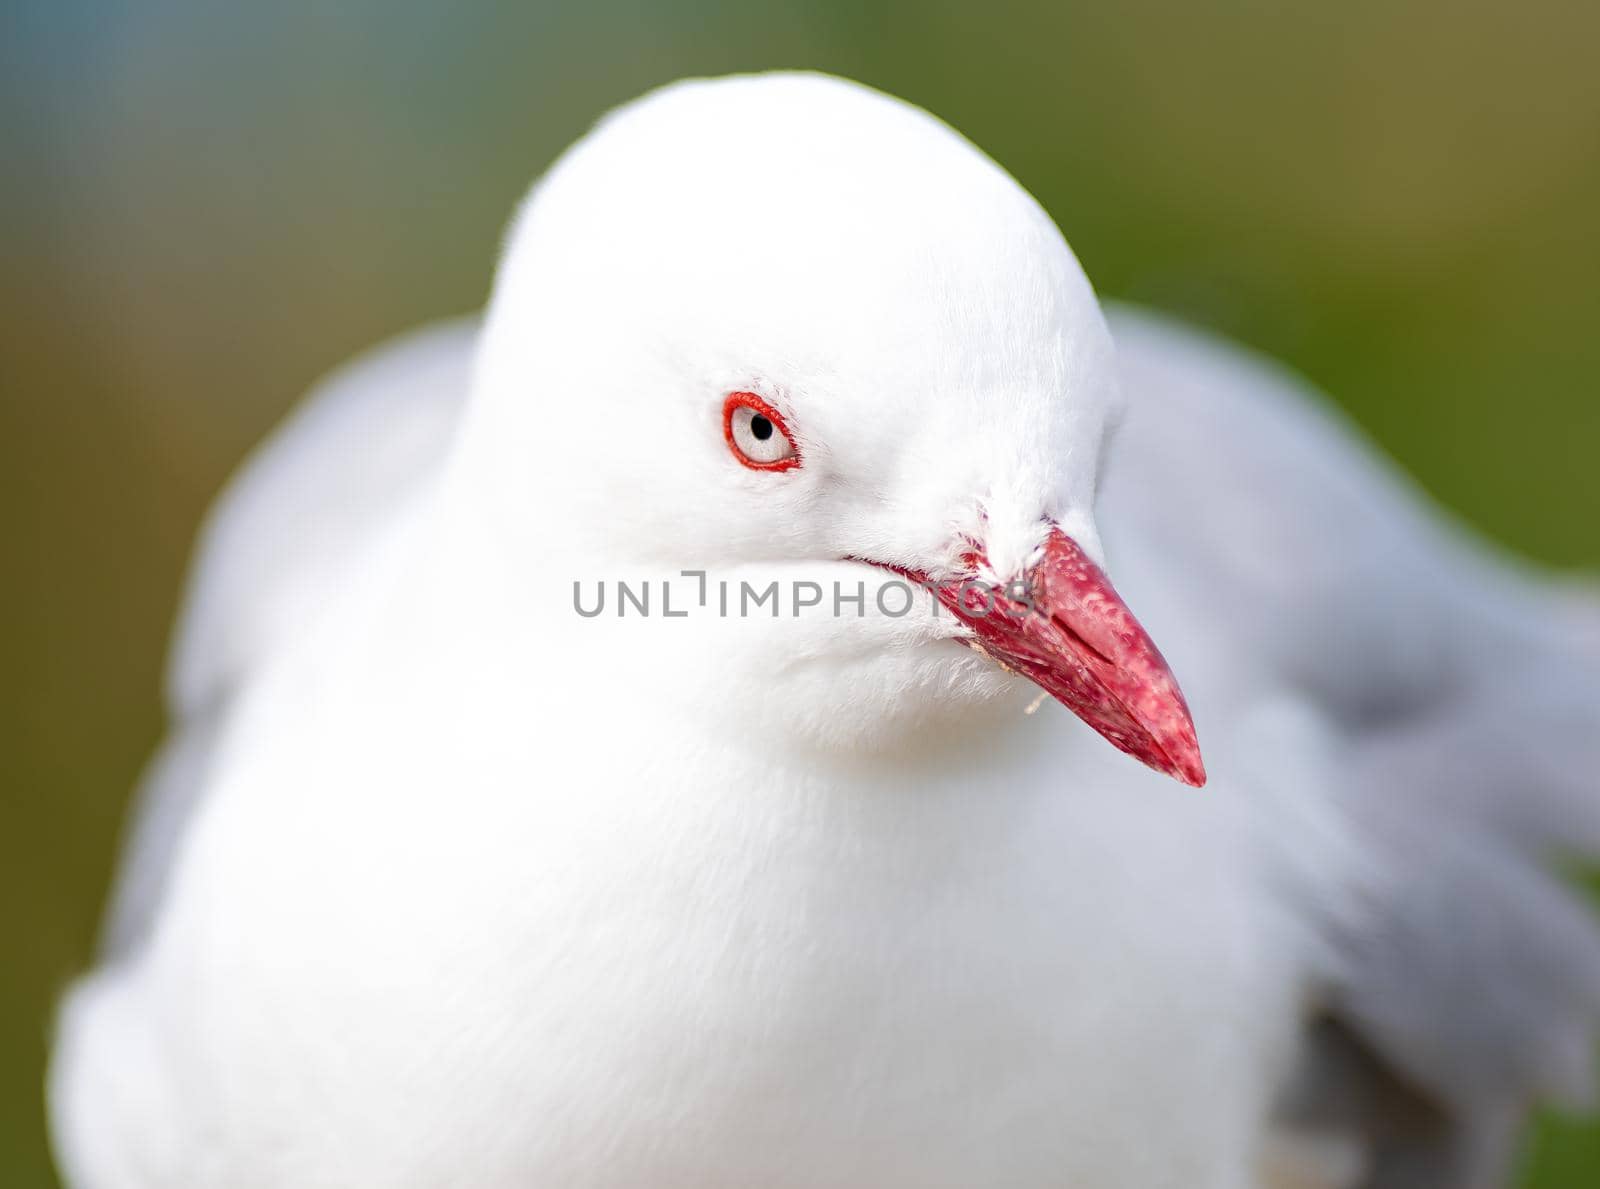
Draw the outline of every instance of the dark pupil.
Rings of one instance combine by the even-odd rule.
[[[763,415],[756,414],[750,424],[751,433],[758,441],[765,441],[771,437],[773,432],[773,423]]]

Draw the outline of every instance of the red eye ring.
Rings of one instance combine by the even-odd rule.
[[[723,426],[725,439],[731,452],[740,463],[749,469],[763,471],[785,471],[800,466],[802,461],[798,447],[782,416],[766,401],[756,394],[746,391],[730,393],[723,407]],[[734,416],[739,409],[747,409],[770,422],[787,442],[792,452],[788,457],[771,461],[762,461],[751,458],[738,444],[734,430]]]

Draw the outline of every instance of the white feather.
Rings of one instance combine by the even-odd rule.
[[[465,325],[378,353],[333,384],[246,471],[206,534],[174,677],[179,739],[204,735],[204,762],[166,764],[148,838],[133,849],[111,957],[66,1000],[51,1089],[57,1148],[74,1186],[565,1185],[1249,1186],[1284,1158],[1277,1107],[1303,1061],[1305,1023],[1359,967],[1342,941],[1401,896],[1340,782],[1364,754],[1351,715],[1431,690],[1429,667],[1462,660],[1449,624],[1480,587],[1513,608],[1539,597],[1459,554],[1411,500],[1281,382],[1180,334],[1118,318],[1122,371],[1087,281],[1038,205],[968,143],[915,109],[835,79],[773,76],[674,86],[612,115],[538,186],[514,228],[481,340]],[[577,616],[572,583],[662,580],[695,568],[717,581],[883,583],[885,572],[838,559],[867,556],[938,573],[962,533],[982,532],[1001,574],[1029,558],[1046,514],[1099,554],[1091,501],[1122,386],[1134,407],[1105,480],[1110,568],[1186,684],[1214,781],[1185,790],[1118,755],[1054,704],[1030,716],[1031,687],[953,644],[949,616],[836,615],[829,604],[769,618]],[[752,390],[784,412],[806,464],[779,477],[732,464],[720,435],[721,398]],[[1242,405],[1203,379],[1249,374]],[[1304,526],[1339,540],[1289,551]],[[1338,1177],[1361,1163],[1336,1136]]]

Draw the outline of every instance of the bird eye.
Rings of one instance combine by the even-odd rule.
[[[792,436],[780,415],[763,399],[750,392],[735,392],[728,397],[724,407],[724,432],[729,448],[743,465],[756,470],[786,470],[800,465],[801,460]]]

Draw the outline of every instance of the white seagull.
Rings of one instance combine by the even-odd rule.
[[[1531,1103],[1584,1099],[1600,995],[1600,943],[1548,863],[1600,852],[1600,677],[1588,604],[1479,555],[1282,371],[1147,314],[1103,310],[1051,219],[1007,174],[939,120],[882,94],[820,75],[781,74],[676,84],[620,109],[560,159],[515,218],[487,314],[385,346],[332,379],[243,472],[207,526],[171,672],[173,736],[149,775],[100,964],[64,1000],[49,1088],[58,1158],[75,1189],[314,1187],[935,1187],[1480,1189],[1504,1178]]]

